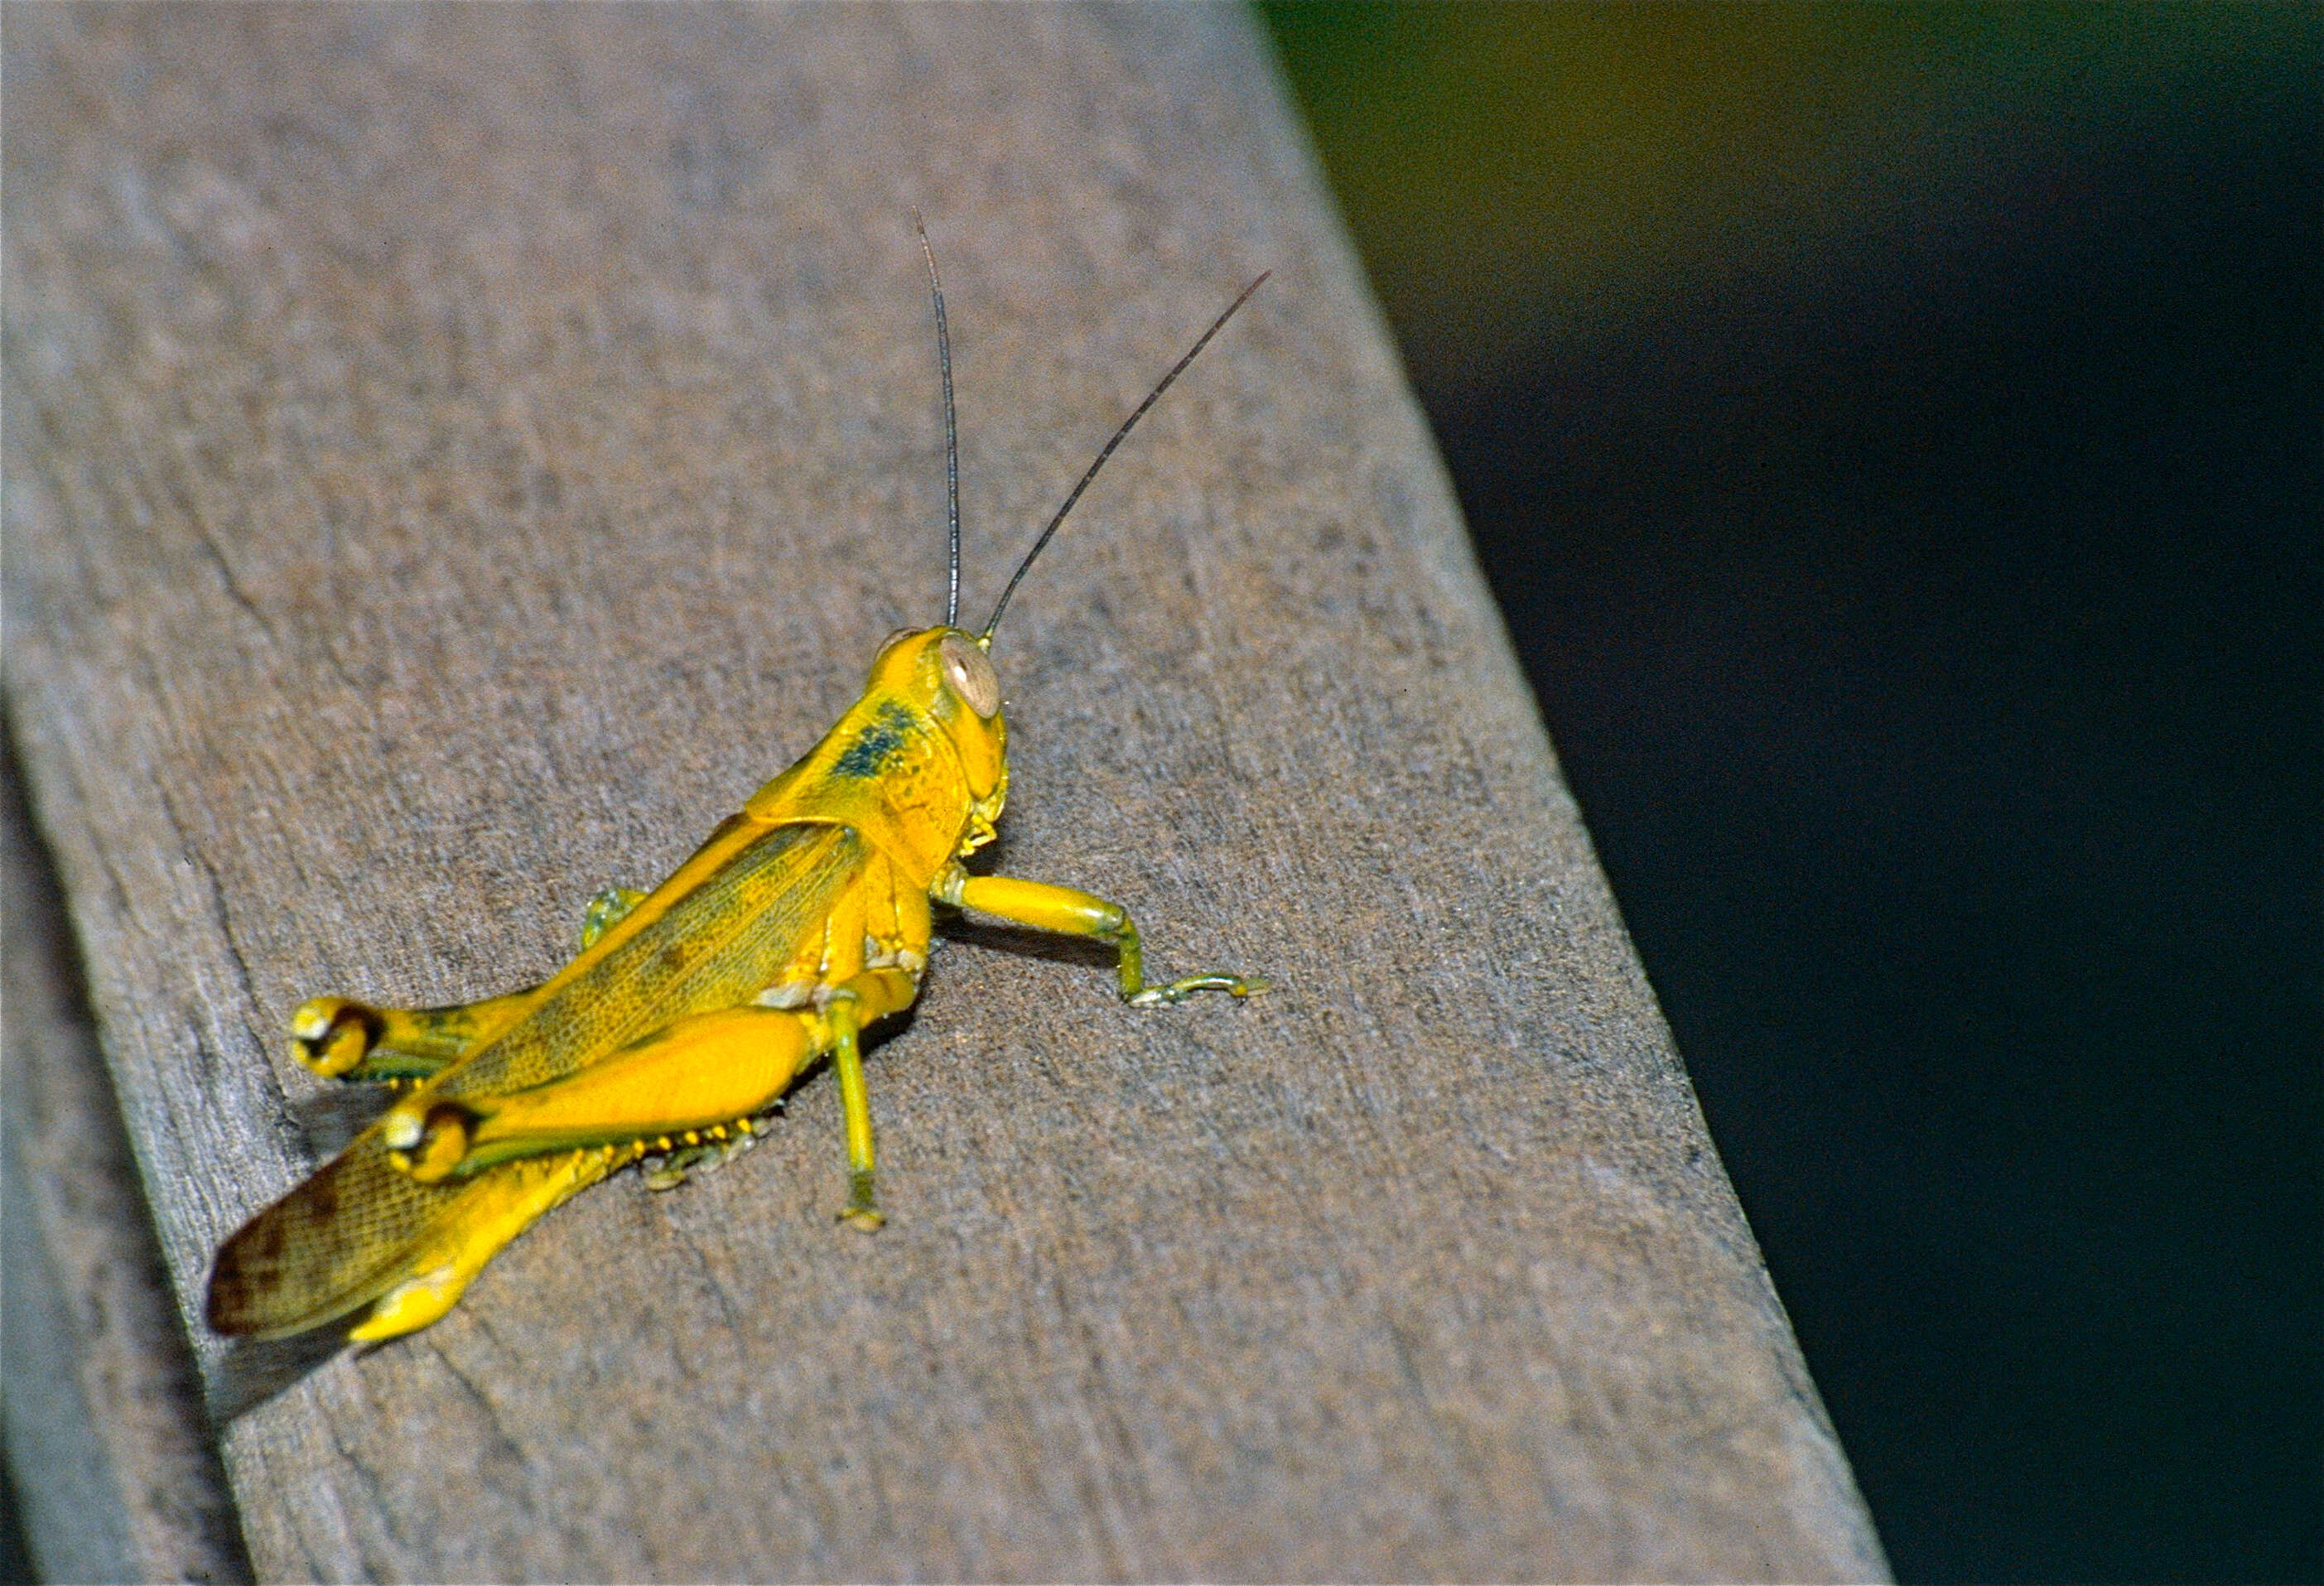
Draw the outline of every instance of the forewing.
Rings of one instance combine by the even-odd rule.
[[[738,1006],[762,991],[795,956],[802,942],[819,936],[836,899],[860,879],[872,851],[853,829],[838,825],[801,824],[774,827],[742,848],[553,992],[531,1014],[443,1077],[436,1087],[444,1096],[504,1093],[563,1076],[686,1015]],[[659,893],[639,907],[654,909]]]
[[[243,1227],[221,1248],[212,1272],[207,1307],[209,1325],[219,1333],[269,1335],[303,1331],[349,1314],[407,1277],[410,1258],[447,1219],[459,1216],[462,1200],[480,1187],[475,1179],[424,1185],[392,1165],[374,1126],[355,1138],[342,1153]]]

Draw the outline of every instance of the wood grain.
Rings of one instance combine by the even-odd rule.
[[[57,883],[31,836],[14,767],[0,753],[0,1413],[12,1485],[36,1578],[54,1581],[241,1581],[251,1577],[193,1362],[88,1014]]]
[[[232,1420],[223,1449],[258,1572],[328,1578],[1869,1578],[1886,1566],[1470,557],[1448,487],[1252,23],[1212,9],[81,8],[8,12],[6,239],[7,693],[39,820],[63,876],[115,1086],[188,1315],[218,1239],[309,1167],[308,1079],[281,1053],[283,1018],[315,991],[433,1001],[479,996],[547,973],[597,889],[654,880],[850,699],[881,637],[941,610],[942,456],[930,338],[908,208],[925,209],[946,267],[961,394],[972,613],[1117,418],[1249,276],[1277,277],[1125,449],[1015,606],[996,653],[1011,701],[1014,789],[1000,865],[1109,893],[1139,914],[1158,972],[1246,967],[1281,987],[1253,1004],[1127,1011],[1091,956],[973,932],[942,951],[918,1014],[870,1063],[890,1227],[875,1240],[833,1228],[843,1158],[832,1084],[809,1083],[770,1141],[728,1170],[663,1196],[619,1179],[522,1238],[434,1330],[323,1366]],[[214,1390],[238,1362],[197,1334]]]

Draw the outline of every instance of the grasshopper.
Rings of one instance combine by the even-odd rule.
[[[464,1006],[396,1010],[336,996],[306,1000],[290,1019],[290,1055],[323,1076],[392,1084],[400,1094],[346,1149],[226,1240],[211,1274],[206,1315],[218,1333],[277,1338],[352,1319],[346,1338],[376,1342],[423,1328],[444,1316],[486,1263],[531,1223],[578,1192],[641,1159],[658,1188],[748,1143],[802,1072],[826,1056],[836,1075],[845,1122],[850,1194],[837,1218],[868,1232],[881,1226],[861,1046],[864,1029],[913,1003],[928,958],[934,903],[1113,946],[1121,1000],[1135,1006],[1175,1003],[1201,991],[1250,996],[1264,982],[1213,973],[1158,983],[1146,980],[1139,931],[1122,906],[1075,889],[965,871],[962,862],[993,838],[1008,790],[1005,720],[990,646],[1011,595],[1116,447],[1268,277],[1262,273],[1218,317],[1109,438],[1019,565],[981,632],[958,627],[960,537],[956,430],[942,281],[923,227],[946,429],[950,576],[945,623],[891,635],[876,655],[862,696],[812,750],[761,788],[650,893],[610,890],[588,907],[578,954],[542,984]]]

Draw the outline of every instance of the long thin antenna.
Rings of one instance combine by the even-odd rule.
[[[1057,531],[1064,520],[1123,438],[1235,314],[1272,274],[1263,271],[1217,318],[1108,439],[1017,567],[980,634],[980,643],[988,648],[1004,610],[1032,564]]]
[[[948,586],[945,626],[956,626],[959,608],[961,548],[961,525],[958,454],[952,368],[945,300],[936,261],[918,209],[911,210],[916,229],[923,247],[932,292],[944,405],[946,447],[947,519],[949,539]]]

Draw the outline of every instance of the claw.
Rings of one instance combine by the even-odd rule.
[[[866,1233],[875,1232],[884,1226],[885,1217],[875,1206],[873,1193],[873,1174],[870,1171],[859,1170],[851,1173],[851,1194],[848,1205],[837,1213],[835,1219]]]
[[[1145,986],[1125,1000],[1133,1007],[1176,1005],[1202,991],[1219,991],[1240,1000],[1272,990],[1268,982],[1220,974],[1190,976],[1167,984]]]

